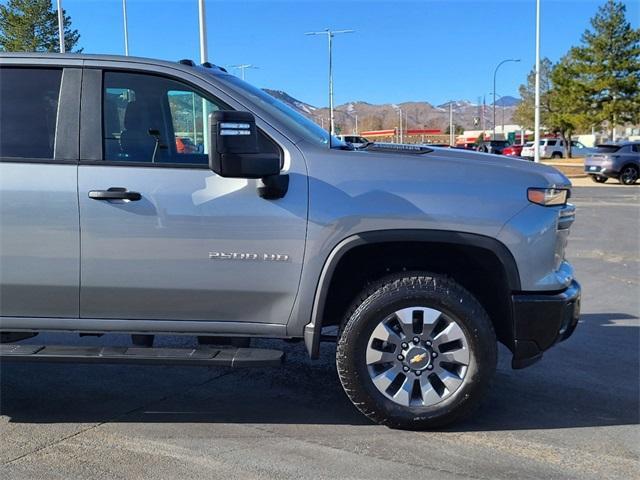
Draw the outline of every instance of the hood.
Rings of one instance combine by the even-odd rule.
[[[539,176],[543,178],[545,184],[540,186],[571,187],[571,182],[563,173],[551,166],[529,160],[516,158],[508,156],[483,153],[470,150],[436,147],[429,147],[427,153],[407,153],[403,150],[384,152],[386,153],[370,152],[378,156],[389,156],[390,161],[397,162],[400,158],[413,159],[420,158],[427,162],[437,162],[458,163],[463,170],[495,170],[496,180],[498,181],[500,177],[519,172],[528,176]]]

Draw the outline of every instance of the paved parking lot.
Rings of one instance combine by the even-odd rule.
[[[584,289],[582,321],[573,337],[549,352],[541,362],[526,370],[511,371],[507,352],[502,349],[499,370],[490,394],[474,418],[444,431],[419,433],[395,431],[371,424],[352,407],[338,384],[330,346],[324,347],[322,360],[312,363],[306,359],[302,344],[286,345],[287,362],[280,370],[238,370],[165,367],[2,364],[0,382],[0,477],[9,479],[70,478],[180,479],[184,478],[301,479],[336,478],[472,478],[491,479],[534,478],[627,479],[640,477],[639,372],[640,187],[576,187],[573,200],[578,208],[578,219],[573,229],[569,253]],[[190,339],[170,338],[165,343],[184,343]],[[96,339],[83,338],[82,343],[92,344]],[[109,340],[116,343],[124,340],[114,336]]]

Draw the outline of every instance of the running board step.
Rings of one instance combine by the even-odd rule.
[[[219,348],[203,346],[196,348],[158,348],[136,347],[99,347],[77,346],[54,346],[11,344],[0,344],[0,362],[59,362],[82,363],[114,363],[147,364],[157,365],[162,364],[179,365],[234,367],[269,367],[281,365],[284,355],[282,351],[268,349],[250,348]]]

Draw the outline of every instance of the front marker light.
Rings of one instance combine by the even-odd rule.
[[[566,204],[569,197],[569,189],[547,188],[529,188],[527,192],[528,200],[533,203],[543,206],[562,206]]]

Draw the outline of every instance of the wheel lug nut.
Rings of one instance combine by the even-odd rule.
[[[428,346],[431,346],[432,344],[432,342],[428,340],[424,343]]]
[[[408,348],[408,344],[406,343],[402,343],[401,345],[402,349],[406,349],[405,350]]]
[[[437,352],[432,352],[432,358],[436,358],[438,356]]]
[[[414,337],[413,340],[414,344],[418,344],[420,341],[419,337]]]
[[[401,354],[397,356],[397,359],[400,361],[404,361],[405,357]]]
[[[432,366],[431,364],[427,366],[428,371],[429,370],[432,370],[433,368],[433,364]]]
[[[404,366],[403,369],[404,372],[407,372],[411,369],[407,366]]]
[[[420,376],[422,372],[423,371],[417,370],[415,373],[416,376]]]

